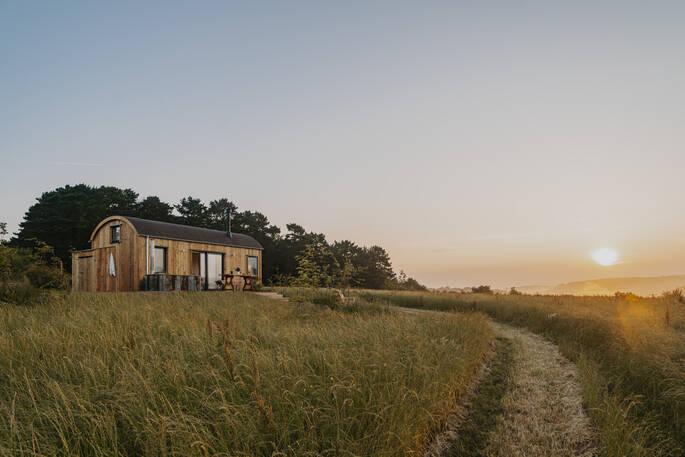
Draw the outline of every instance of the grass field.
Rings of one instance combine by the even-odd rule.
[[[362,306],[352,312],[336,312],[320,306],[272,301],[255,295],[223,293],[160,294],[71,294],[62,302],[37,307],[0,306],[0,454],[8,456],[194,456],[334,456],[416,456],[441,426],[480,366],[494,339],[484,315],[412,316]]]
[[[361,297],[380,304],[389,303],[407,307],[449,311],[473,311],[486,313],[494,319],[528,329],[557,343],[564,354],[577,363],[580,370],[584,399],[600,438],[603,454],[614,456],[639,456],[682,455],[685,444],[685,305],[673,299],[664,298],[642,299],[634,297],[562,297],[372,292],[360,292]]]

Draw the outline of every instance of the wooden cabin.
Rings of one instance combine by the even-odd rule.
[[[72,290],[77,291],[100,291],[104,292],[150,290],[206,290],[223,288],[227,281],[232,280],[234,287],[260,281],[262,277],[262,256],[263,248],[260,243],[248,235],[124,216],[113,216],[105,219],[96,226],[90,237],[91,248],[72,253]]]

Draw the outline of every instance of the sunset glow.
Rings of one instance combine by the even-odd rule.
[[[495,7],[485,2],[402,3],[388,2],[306,2],[295,6],[278,2],[211,2],[205,6],[86,2],[74,15],[56,2],[4,2],[0,19],[0,160],[0,223],[7,223],[6,241],[19,232],[25,213],[43,193],[68,185],[112,186],[137,192],[140,200],[153,196],[173,206],[189,196],[206,202],[227,197],[242,211],[260,212],[287,237],[287,224],[296,223],[309,232],[324,234],[329,242],[349,240],[360,246],[378,245],[386,249],[397,272],[402,270],[429,287],[488,285],[505,291],[514,286],[545,286],[609,277],[685,276],[685,212],[679,210],[685,190],[684,92],[681,80],[685,70],[685,2],[665,2],[658,8],[647,2],[504,2]]]

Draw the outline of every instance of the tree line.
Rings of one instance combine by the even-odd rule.
[[[295,223],[288,223],[283,231],[260,212],[247,210],[240,211],[236,204],[227,198],[220,198],[206,202],[192,196],[184,197],[176,204],[171,204],[154,195],[142,198],[133,190],[107,186],[96,187],[81,184],[64,186],[42,194],[27,212],[10,244],[19,247],[34,248],[41,242],[54,248],[54,255],[62,261],[66,270],[71,268],[70,256],[73,250],[86,249],[92,229],[103,219],[112,215],[130,216],[221,230],[225,230],[226,215],[230,210],[232,231],[252,236],[264,246],[262,271],[266,284],[283,285],[332,286],[341,285],[374,289],[425,289],[422,285],[402,272],[395,274],[388,252],[380,246],[365,247],[348,240],[328,242],[324,234],[312,232]]]

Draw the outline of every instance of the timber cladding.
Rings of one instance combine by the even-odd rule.
[[[243,234],[234,234],[230,236],[222,231],[198,228],[121,216],[113,216],[105,219],[96,226],[90,238],[92,248],[72,253],[72,289],[76,291],[105,292],[142,290],[146,274],[153,274],[153,269],[155,248],[164,248],[164,273],[168,275],[200,275],[197,257],[200,253],[220,254],[222,273],[226,274],[238,270],[243,274],[249,272],[248,258],[256,256],[257,262],[256,280],[262,280],[262,247],[255,239]],[[169,234],[195,239],[176,239],[160,236]]]

